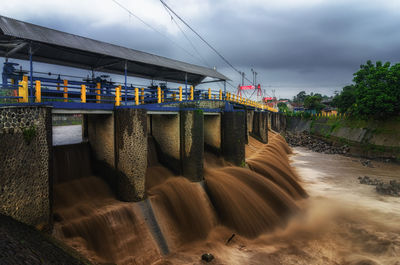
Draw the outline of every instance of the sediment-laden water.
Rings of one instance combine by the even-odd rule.
[[[192,183],[181,177],[173,175],[171,171],[160,165],[154,150],[150,150],[146,189],[150,207],[157,223],[158,233],[149,223],[138,204],[119,202],[101,179],[91,176],[57,185],[55,189],[55,235],[96,263],[137,264],[202,264],[201,257],[202,253],[212,253],[215,258],[210,264],[398,264],[400,241],[398,223],[400,219],[399,199],[375,194],[372,187],[358,184],[357,176],[364,173],[400,177],[400,167],[382,163],[371,171],[353,159],[335,155],[318,154],[295,148],[293,155],[288,156],[291,152],[281,136],[270,133],[270,143],[265,145],[252,138],[246,148],[246,160],[248,167],[235,167],[208,152],[205,157],[205,183]],[[170,252],[166,255],[160,255],[160,237],[160,233]]]

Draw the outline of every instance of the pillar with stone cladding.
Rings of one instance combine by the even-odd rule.
[[[122,201],[139,201],[143,199],[145,195],[145,178],[147,166],[147,154],[148,150],[147,141],[147,112],[143,109],[129,109],[121,108],[115,110],[115,166],[118,172],[116,187],[117,195]]]
[[[198,110],[184,110],[180,111],[180,130],[181,160],[180,158],[182,175],[186,178],[190,180],[195,182],[203,180],[204,176],[204,169],[203,165],[204,159],[204,118],[202,110],[196,109]]]
[[[52,141],[52,120],[51,109],[47,107],[37,106],[28,106],[24,107],[0,107],[0,209],[0,213],[7,215],[21,222],[41,228],[50,228],[52,223],[52,181],[51,177]]]

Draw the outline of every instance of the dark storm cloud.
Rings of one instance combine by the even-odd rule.
[[[220,28],[232,30],[225,30],[226,34],[221,34],[215,31],[210,36],[216,46],[223,47],[226,56],[237,65],[252,65],[259,67],[273,69],[279,68],[306,71],[318,68],[346,68],[351,69],[370,59],[375,59],[399,61],[400,57],[400,36],[397,32],[400,25],[400,18],[385,10],[379,9],[378,5],[363,6],[358,3],[344,5],[340,4],[325,4],[306,9],[284,10],[270,12],[262,10],[242,10],[248,14],[255,14],[251,16],[232,16],[230,12],[222,12],[217,16],[213,18],[211,24],[215,24]],[[207,24],[202,27],[208,28]]]
[[[272,7],[262,1],[258,3],[253,1],[247,2],[220,0],[222,1],[209,1],[210,10],[193,17],[180,13],[192,26],[234,65],[251,76],[250,68],[255,68],[258,73],[258,81],[270,90],[280,90],[280,95],[287,97],[297,94],[301,90],[321,92],[330,94],[351,82],[352,74],[369,59],[396,62],[400,61],[400,35],[398,31],[400,24],[399,10],[385,5],[388,1],[322,1],[316,4],[285,6],[285,2]],[[37,16],[32,13],[28,18],[24,20],[68,32],[180,60],[211,67],[216,66],[218,70],[229,76],[236,86],[240,81],[240,76],[227,66],[222,60],[187,29],[182,26],[201,54],[200,57],[180,32],[172,36],[166,31],[167,27],[175,26],[172,21],[165,20],[165,25],[157,26],[158,29],[175,41],[175,44],[161,35],[146,27],[133,17],[128,20],[124,11],[120,9],[121,13],[120,21],[97,26],[95,21],[87,22],[84,16],[77,16],[72,19],[66,15],[54,16],[47,15]],[[188,50],[192,55],[178,47],[176,43]],[[178,6],[179,2],[170,0],[173,6]]]

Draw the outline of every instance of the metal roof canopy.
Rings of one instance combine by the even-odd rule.
[[[73,67],[122,75],[125,73],[125,61],[127,64],[127,75],[150,79],[174,82],[179,83],[186,83],[196,85],[200,83],[207,77],[213,78],[222,81],[230,80],[225,76],[213,69],[195,65],[139,51],[120,46],[91,39],[32,24],[5,17],[0,15],[0,56],[25,60],[29,60],[29,50],[31,45],[33,53],[33,60],[46,63]]]

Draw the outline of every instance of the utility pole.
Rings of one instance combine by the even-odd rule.
[[[242,86],[244,86],[244,82],[245,74],[244,72],[240,72],[242,79]]]

